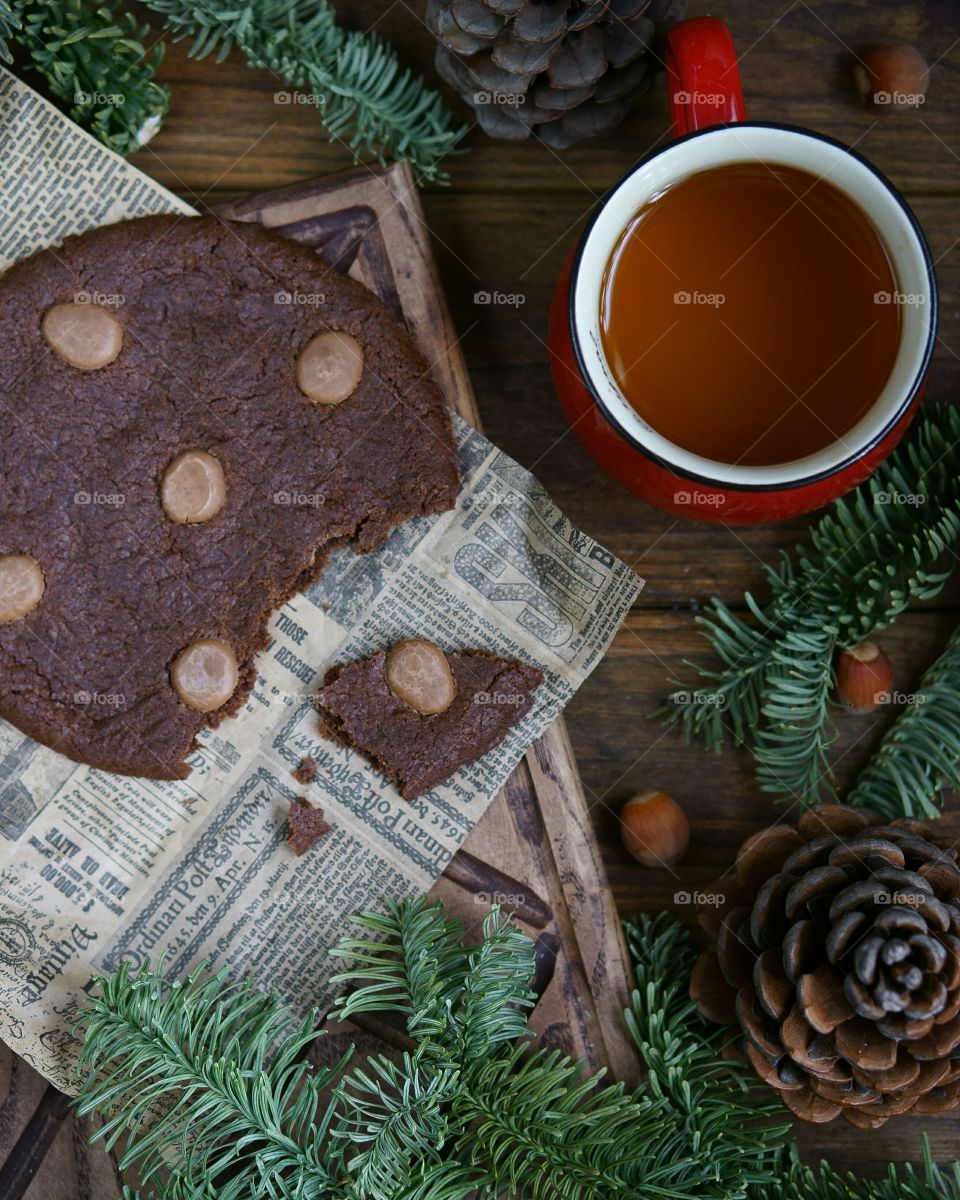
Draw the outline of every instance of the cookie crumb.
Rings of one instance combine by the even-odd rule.
[[[308,785],[313,782],[316,776],[318,762],[311,756],[306,756],[300,760],[299,765],[292,772],[293,777],[300,783],[304,785]]]
[[[298,797],[291,804],[288,816],[289,827],[288,842],[298,857],[307,852],[330,831],[331,827],[325,820],[323,810],[312,805],[303,797]]]

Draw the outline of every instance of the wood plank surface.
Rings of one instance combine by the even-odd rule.
[[[565,247],[593,203],[640,155],[669,137],[665,98],[658,85],[618,130],[558,155],[538,143],[494,143],[474,128],[464,141],[467,154],[450,160],[451,187],[423,189],[425,220],[488,436],[536,473],[569,517],[641,571],[648,581],[639,604],[608,655],[572,703],[566,715],[595,830],[618,905],[625,915],[672,906],[674,893],[718,878],[743,838],[778,812],[755,788],[749,757],[732,751],[716,758],[682,744],[647,720],[683,657],[702,654],[692,615],[711,594],[737,605],[746,587],[762,591],[762,563],[804,535],[806,519],[767,529],[730,529],[677,522],[628,497],[598,470],[567,431],[551,388],[544,344],[549,294]],[[858,147],[904,192],[923,223],[934,251],[943,302],[939,339],[927,395],[932,399],[954,399],[960,390],[960,46],[960,11],[955,0],[723,0],[708,11],[727,20],[736,41],[750,116],[809,126]],[[250,71],[236,53],[221,64],[190,61],[182,45],[169,46],[161,74],[174,91],[166,126],[135,160],[140,167],[191,202],[215,203],[349,167],[347,150],[327,141],[313,109],[273,102],[284,85],[266,72]],[[800,1131],[808,1157],[826,1156],[836,1165],[876,1173],[885,1161],[917,1157],[919,1130],[927,1127],[940,1160],[954,1159],[960,1120],[956,1116],[925,1121],[902,1117],[867,1135],[838,1122]],[[616,812],[631,790],[654,785],[672,791],[691,814],[693,844],[676,872],[644,870],[628,859],[620,844]],[[915,43],[934,66],[926,104],[916,112],[874,115],[859,105],[850,83],[853,54],[874,43],[900,39]],[[904,618],[884,639],[896,667],[898,689],[909,690],[960,618],[960,588],[956,580],[938,602]],[[430,74],[434,43],[423,22],[425,0],[334,0],[346,24],[383,33],[413,67]],[[841,774],[849,776],[870,750],[890,712],[872,718],[842,717]],[[0,1151],[35,1099],[22,1069],[14,1091],[0,1106]],[[68,1189],[51,1169],[28,1195],[46,1200],[72,1200],[87,1193]],[[518,310],[476,305],[474,293],[494,289],[526,296]],[[706,11],[690,1],[691,16]],[[0,1097],[5,1061],[0,1052]]]

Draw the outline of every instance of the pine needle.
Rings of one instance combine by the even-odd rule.
[[[219,63],[235,47],[245,55],[251,67],[268,70],[280,80],[309,94],[332,139],[346,144],[356,159],[370,153],[382,164],[393,158],[410,162],[422,178],[445,182],[447,177],[438,164],[454,151],[467,129],[446,109],[443,99],[410,70],[402,68],[392,48],[376,34],[344,30],[336,21],[336,12],[328,0],[257,0],[230,4],[220,0],[145,0],[145,7],[162,16],[176,40],[193,38],[189,54],[200,59],[214,53]]]
[[[120,12],[124,0],[103,0],[96,5],[77,0],[0,0],[0,58],[9,38],[22,43],[30,54],[30,65],[42,75],[52,96],[63,102],[70,117],[115,152],[124,155],[136,151],[168,109],[169,89],[155,81],[154,74],[163,57],[162,43],[148,51],[143,44],[150,32],[147,25],[140,26],[130,12]]]
[[[747,620],[716,599],[698,623],[721,661],[719,670],[691,664],[703,682],[698,688],[679,690],[658,714],[666,724],[679,726],[686,741],[700,740],[708,748],[719,752],[729,739],[750,749],[756,759],[759,786],[784,801],[813,805],[836,797],[828,750],[837,735],[828,704],[834,684],[833,661],[836,649],[853,647],[887,627],[915,600],[929,600],[941,592],[957,564],[952,549],[960,535],[960,411],[945,405],[932,407],[888,460],[851,495],[840,500],[812,527],[808,542],[783,555],[777,568],[767,567],[768,599],[765,604],[746,593]],[[914,729],[932,717],[927,707],[914,721]],[[922,807],[922,797],[914,795],[912,803]]]
[[[940,657],[925,674],[916,693],[884,736],[879,747],[847,796],[847,803],[873,809],[886,818],[936,819],[942,813],[938,795],[946,788],[960,788],[960,631],[958,627]]]
[[[97,1135],[109,1147],[123,1143],[122,1168],[136,1164],[159,1200],[568,1200],[959,1200],[958,1173],[941,1174],[927,1152],[922,1175],[908,1167],[876,1183],[801,1166],[789,1143],[785,1109],[743,1067],[719,1057],[727,1031],[705,1023],[686,994],[694,955],[685,932],[671,916],[642,917],[626,926],[637,982],[626,1021],[646,1067],[646,1082],[634,1092],[583,1074],[581,1066],[556,1051],[531,1050],[526,1029],[534,946],[513,922],[492,909],[478,947],[463,946],[459,928],[437,905],[420,898],[357,918],[362,935],[341,941],[337,953],[353,962],[343,977],[359,987],[337,1010],[403,1017],[417,1047],[399,1058],[371,1055],[346,1076],[347,1056],[333,1070],[313,1070],[304,1055],[321,1035],[310,1018],[294,1022],[280,1002],[246,984],[198,970],[181,982],[163,978],[162,963],[133,973],[124,964],[87,1004],[82,1062],[87,1074],[77,1108],[106,1118]]]

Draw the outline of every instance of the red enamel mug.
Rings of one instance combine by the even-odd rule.
[[[568,257],[554,294],[550,320],[551,365],[554,383],[567,418],[586,449],[605,470],[636,495],[674,515],[727,524],[769,523],[805,513],[832,501],[867,478],[903,437],[920,399],[935,340],[938,302],[932,260],[921,228],[902,196],[876,168],[848,147],[823,135],[787,125],[747,121],[732,40],[724,22],[711,18],[697,18],[677,24],[668,35],[666,59],[670,109],[675,141],[638,162],[603,198]],[[889,379],[869,411],[840,441],[799,460],[762,467],[723,463],[689,452],[655,431],[623,396],[603,355],[600,326],[601,292],[606,265],[625,227],[647,202],[686,176],[725,164],[759,159],[825,176],[860,207],[885,245],[900,292],[913,300],[901,308],[899,345]]]

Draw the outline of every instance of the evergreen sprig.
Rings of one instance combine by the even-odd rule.
[[[77,1106],[106,1118],[98,1134],[111,1147],[123,1139],[122,1167],[137,1165],[159,1200],[506,1200],[637,1200],[960,1200],[960,1172],[939,1173],[926,1150],[923,1174],[891,1167],[886,1180],[871,1182],[801,1165],[787,1139],[785,1112],[774,1092],[760,1089],[742,1066],[720,1057],[727,1031],[704,1022],[687,994],[694,957],[686,932],[668,915],[640,918],[625,927],[637,978],[626,1020],[647,1071],[644,1084],[633,1093],[583,1075],[579,1066],[558,1053],[532,1050],[525,1020],[532,1001],[528,983],[534,960],[532,942],[495,908],[487,918],[479,947],[464,946],[461,927],[422,898],[358,918],[362,935],[342,942],[337,953],[353,961],[340,980],[357,986],[337,1007],[337,1015],[369,1013],[401,1021],[415,1048],[399,1057],[371,1056],[348,1074],[349,1054],[332,1070],[312,1068],[305,1055],[321,1035],[313,1018],[296,1022],[276,999],[220,973],[207,978],[198,970],[181,982],[164,979],[162,964],[133,973],[123,964],[86,1006],[82,1064],[88,1074]]]
[[[677,692],[660,714],[667,724],[678,725],[687,741],[698,740],[718,752],[729,738],[754,752],[760,787],[782,799],[812,805],[835,796],[828,750],[837,733],[830,715],[829,697],[834,684],[833,662],[836,649],[852,647],[889,625],[914,600],[928,600],[941,592],[958,562],[951,550],[960,536],[960,410],[946,405],[935,407],[918,422],[901,447],[854,493],[836,502],[811,530],[809,542],[781,555],[779,566],[766,568],[769,597],[765,604],[746,593],[747,620],[716,599],[698,622],[722,663],[719,670],[688,663],[705,683],[694,689]],[[920,723],[931,714],[925,706]]]
[[[147,51],[144,44],[150,27],[138,24],[132,13],[120,11],[124,0],[103,0],[98,6],[79,0],[12,0],[8,6],[17,24],[7,32],[28,49],[30,65],[43,76],[51,95],[64,102],[70,117],[115,152],[128,155],[146,141],[168,108],[169,88],[156,82],[153,76],[163,57],[162,43]],[[4,14],[0,8],[0,36],[4,31]]]
[[[453,119],[440,94],[426,87],[422,79],[401,66],[392,48],[376,34],[345,30],[337,23],[336,12],[328,0],[259,0],[233,4],[220,0],[145,0],[146,6],[161,16],[176,39],[193,38],[190,55],[201,58],[215,52],[219,62],[236,46],[253,67],[270,71],[296,88],[308,90],[332,139],[346,142],[356,158],[369,153],[382,163],[391,157],[410,162],[426,179],[446,179],[438,163],[455,149],[467,128]]]
[[[20,20],[13,6],[12,0],[0,0],[0,62],[9,63],[13,60],[10,48],[10,42],[20,27]]]
[[[395,159],[411,162],[421,177],[442,182],[447,178],[439,163],[455,151],[466,129],[446,107],[442,97],[411,70],[403,68],[391,46],[377,34],[342,29],[330,0],[253,0],[232,4],[224,0],[144,0],[144,6],[160,16],[173,39],[192,38],[191,56],[201,58],[213,53],[220,62],[236,47],[253,67],[268,70],[291,87],[307,92],[332,138],[345,143],[358,161],[369,154],[382,163]],[[154,130],[168,107],[169,89],[153,78],[163,55],[162,41],[145,50],[150,26],[140,25],[123,0],[0,0],[0,61],[11,62],[13,43],[26,47],[30,65],[43,76],[51,94],[64,103],[71,118],[121,155],[135,151]]]
[[[939,793],[946,788],[960,788],[960,631],[958,627],[937,660],[925,674],[916,693],[884,736],[878,749],[860,775],[847,797],[848,803],[873,809],[888,819],[900,817],[934,819],[940,815]]]

